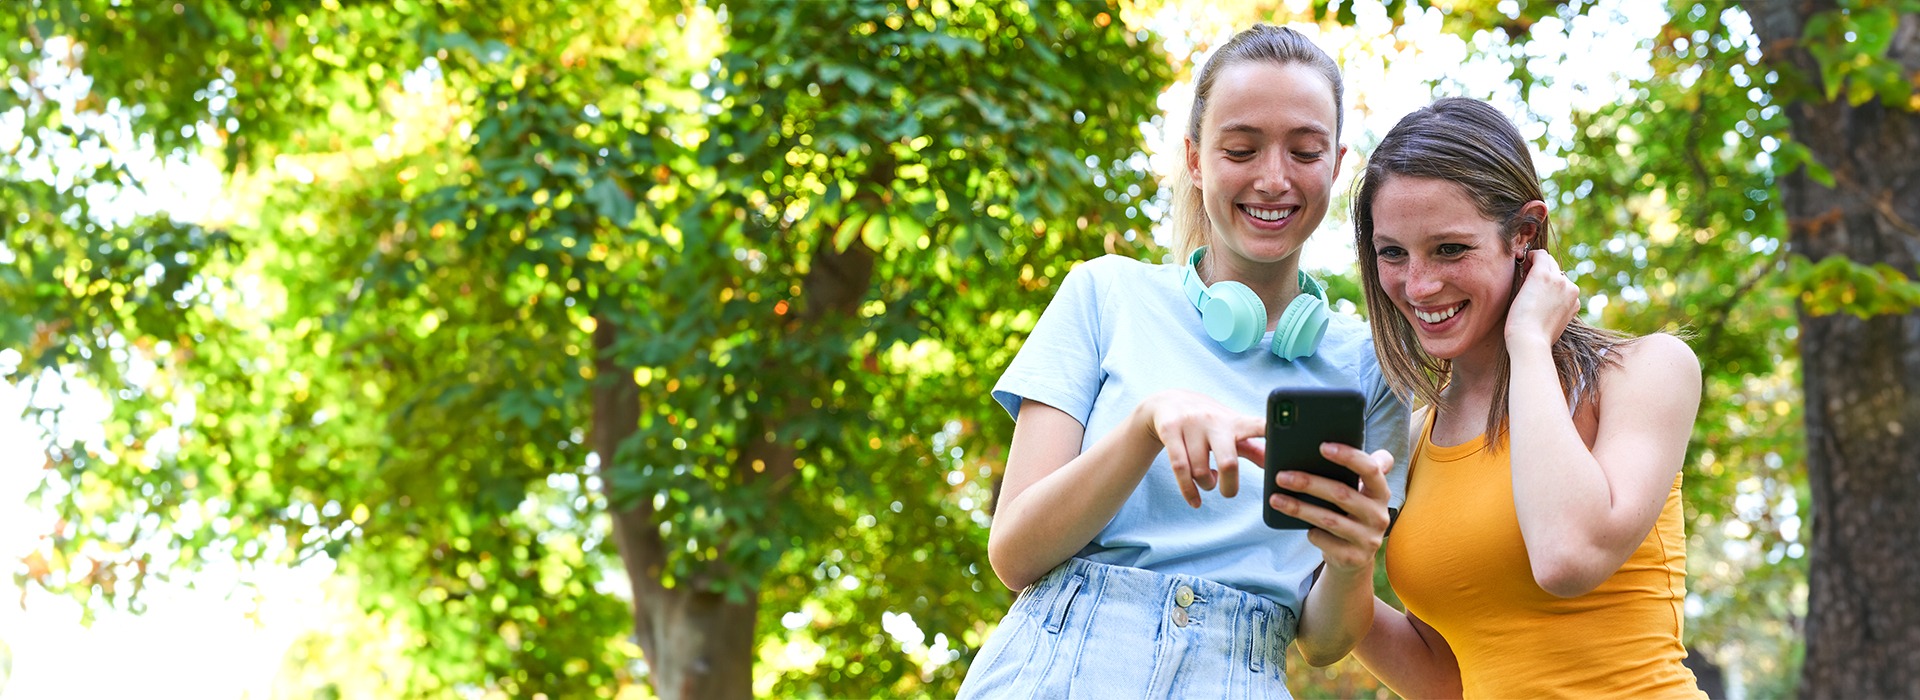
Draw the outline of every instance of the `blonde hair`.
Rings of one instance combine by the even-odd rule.
[[[1198,144],[1212,87],[1218,75],[1226,69],[1242,63],[1264,61],[1281,66],[1300,64],[1319,71],[1330,83],[1334,100],[1336,124],[1336,143],[1343,123],[1343,83],[1338,66],[1328,55],[1303,35],[1293,29],[1263,24],[1258,24],[1237,34],[1213,53],[1196,77],[1185,137]],[[1209,244],[1212,232],[1201,195],[1186,166],[1184,154],[1174,174],[1170,223],[1176,261],[1185,262],[1195,249]]]
[[[1523,137],[1509,120],[1485,102],[1463,98],[1445,98],[1404,117],[1377,146],[1358,180],[1351,210],[1356,226],[1356,245],[1378,360],[1386,379],[1403,397],[1410,394],[1437,409],[1445,409],[1440,393],[1451,373],[1451,362],[1425,353],[1410,323],[1396,308],[1380,282],[1374,245],[1373,204],[1381,187],[1395,176],[1439,179],[1457,183],[1474,201],[1479,214],[1502,223],[1501,238],[1509,246],[1521,232],[1533,231],[1532,247],[1552,250],[1551,221],[1523,212],[1524,205],[1545,198]],[[1570,404],[1598,399],[1599,372],[1619,359],[1610,349],[1633,341],[1633,337],[1589,325],[1576,316],[1551,348],[1555,366]],[[1492,399],[1484,431],[1490,444],[1498,440],[1507,428],[1510,363],[1503,353],[1498,369],[1499,390]]]

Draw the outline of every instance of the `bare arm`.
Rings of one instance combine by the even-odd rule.
[[[1511,465],[1516,512],[1536,580],[1546,591],[1565,598],[1587,593],[1609,578],[1643,541],[1658,516],[1683,461],[1697,411],[1701,385],[1699,365],[1690,348],[1673,336],[1652,334],[1620,349],[1619,365],[1603,373],[1600,389],[1599,428],[1590,449],[1569,417],[1551,357],[1551,344],[1567,321],[1548,318],[1549,295],[1564,296],[1571,286],[1545,252],[1536,251],[1533,267],[1511,312],[1506,336],[1512,365],[1510,392]]]
[[[1222,497],[1234,497],[1238,484],[1238,462],[1245,439],[1263,434],[1264,419],[1231,412],[1216,401],[1194,392],[1171,390],[1147,398],[1119,426],[1081,453],[1085,427],[1063,411],[1039,402],[1023,400],[1009,454],[1007,468],[989,540],[989,560],[997,575],[1011,590],[1023,589],[1078,552],[1113,518],[1165,447],[1181,490],[1193,508],[1201,505],[1199,492],[1220,485]]]
[[[1302,472],[1281,472],[1275,476],[1279,486],[1320,497],[1338,506],[1346,515],[1279,494],[1273,496],[1273,507],[1313,525],[1307,539],[1325,554],[1325,565],[1305,599],[1296,640],[1305,659],[1314,666],[1325,666],[1345,657],[1376,623],[1373,590],[1374,562],[1388,524],[1389,493],[1385,475],[1393,466],[1393,456],[1383,449],[1369,454],[1351,446],[1328,443],[1322,445],[1322,455],[1362,476],[1360,491],[1334,480]]]
[[[1399,695],[1412,698],[1460,698],[1464,693],[1457,659],[1442,634],[1410,612],[1402,612],[1375,598],[1373,623],[1367,635],[1355,649],[1354,654],[1368,670]],[[1430,408],[1423,407],[1413,413],[1409,422],[1408,454],[1416,454]]]
[[[1460,698],[1463,692],[1458,663],[1450,647],[1438,632],[1410,612],[1404,613],[1375,598],[1372,628],[1355,650],[1355,655],[1366,668],[1397,694],[1410,698]]]

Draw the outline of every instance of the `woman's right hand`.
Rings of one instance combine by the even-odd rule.
[[[1174,389],[1160,392],[1149,397],[1136,408],[1136,416],[1165,448],[1176,482],[1189,505],[1198,508],[1201,504],[1200,491],[1219,487],[1221,496],[1231,498],[1237,494],[1239,461],[1244,456],[1251,458],[1260,452],[1246,441],[1255,438],[1264,438],[1265,418],[1235,412],[1209,396],[1188,390]]]
[[[1580,311],[1579,290],[1551,255],[1543,250],[1532,250],[1527,254],[1525,275],[1510,304],[1503,335],[1509,346],[1528,344],[1551,347]]]

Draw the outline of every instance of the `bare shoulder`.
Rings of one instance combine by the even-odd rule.
[[[1679,338],[1668,333],[1655,333],[1635,340],[1618,349],[1622,353],[1621,366],[1632,374],[1649,373],[1670,377],[1689,374],[1697,385],[1701,372],[1701,366],[1692,348]]]
[[[1644,402],[1648,396],[1664,396],[1686,399],[1685,403],[1697,404],[1702,383],[1701,365],[1691,347],[1678,337],[1664,333],[1654,333],[1617,347],[1613,351],[1619,354],[1617,365],[1604,373],[1602,393],[1603,401],[1609,396],[1631,397],[1637,402]]]

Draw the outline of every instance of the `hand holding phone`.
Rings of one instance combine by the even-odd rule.
[[[1281,488],[1276,482],[1277,472],[1298,471],[1318,475],[1358,488],[1361,480],[1359,475],[1346,467],[1332,462],[1322,455],[1320,445],[1327,442],[1340,443],[1360,448],[1364,445],[1364,399],[1357,391],[1342,389],[1308,389],[1284,388],[1271,391],[1268,402],[1263,511],[1266,524],[1274,529],[1310,529],[1312,525],[1273,508],[1272,497],[1279,494],[1331,510],[1345,512],[1333,504],[1318,497]]]

